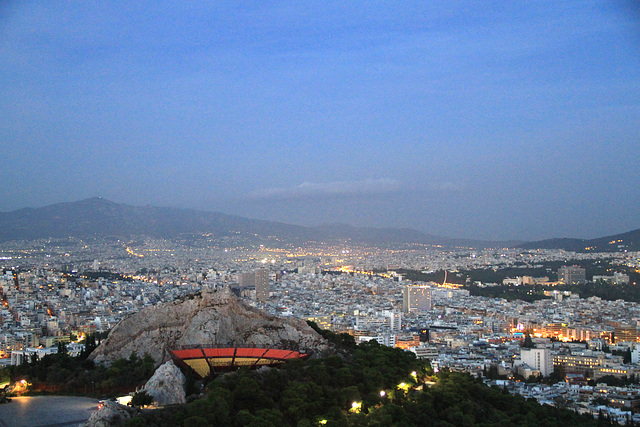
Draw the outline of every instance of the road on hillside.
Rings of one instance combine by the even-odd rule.
[[[89,418],[97,408],[98,400],[84,397],[64,396],[32,396],[28,397],[13,397],[10,403],[0,404],[0,427],[71,427],[78,426]]]

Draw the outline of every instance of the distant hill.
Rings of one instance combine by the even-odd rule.
[[[278,222],[252,219],[220,213],[177,208],[146,206],[135,206],[117,203],[101,198],[92,198],[75,202],[60,203],[38,208],[27,208],[9,212],[0,212],[0,242],[12,240],[31,240],[43,238],[87,237],[96,235],[122,237],[146,235],[153,237],[170,239],[189,234],[211,234],[215,237],[264,237],[273,236],[294,242],[301,241],[324,241],[349,240],[353,242],[377,244],[399,244],[408,243],[441,244],[447,242],[445,238],[425,234],[412,229],[374,228],[364,228],[341,224],[335,224],[310,227],[286,224]]]
[[[640,250],[640,229],[636,229],[631,231],[615,235],[592,239],[558,238],[525,243],[517,246],[520,248],[527,249],[561,249],[578,252],[605,252],[626,250],[631,251],[636,251]]]
[[[553,239],[527,243],[520,241],[490,241],[454,239],[428,234],[409,228],[384,228],[362,227],[336,223],[310,227],[247,218],[215,212],[166,207],[138,206],[117,203],[101,198],[92,198],[79,201],[60,203],[38,208],[26,208],[9,212],[0,212],[0,242],[15,240],[32,240],[44,238],[57,238],[103,236],[122,238],[145,235],[152,237],[171,239],[196,235],[209,234],[216,238],[232,237],[242,239],[257,240],[275,237],[291,243],[300,243],[314,241],[331,243],[341,241],[382,246],[391,246],[417,244],[438,245],[449,248],[493,248],[516,247],[531,249],[550,248],[583,251],[588,247],[595,251],[640,250],[640,229],[619,235],[590,240],[574,239]]]
[[[93,198],[74,202],[60,203],[39,208],[27,208],[0,214],[0,241],[15,240],[30,240],[42,238],[85,237],[96,235],[128,236],[139,235],[171,238],[187,233],[213,233],[220,236],[235,232],[243,232],[269,230],[276,234],[285,234],[305,231],[300,227],[273,222],[248,219],[219,213],[173,208],[147,206],[141,207],[116,203],[100,198]]]

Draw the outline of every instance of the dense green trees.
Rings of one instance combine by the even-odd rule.
[[[509,300],[519,299],[528,302],[532,302],[539,299],[549,298],[544,295],[544,291],[570,291],[578,295],[582,298],[588,298],[594,296],[607,300],[615,300],[622,299],[626,301],[636,302],[640,302],[640,287],[632,284],[620,285],[611,284],[600,281],[595,283],[591,283],[568,285],[547,286],[539,285],[500,285],[488,287],[481,287],[474,285],[468,285],[464,288],[469,290],[471,295],[488,297],[493,298],[503,298]]]
[[[535,401],[512,395],[500,388],[489,388],[479,379],[466,374],[449,372],[445,369],[435,375],[427,362],[416,359],[411,352],[380,346],[375,341],[355,346],[345,346],[338,354],[323,358],[291,362],[280,368],[264,368],[256,371],[242,370],[220,375],[209,383],[205,397],[193,401],[182,408],[175,408],[164,416],[162,423],[147,418],[146,425],[211,426],[383,426],[442,426],[465,425],[496,426],[500,425],[535,426],[597,425],[597,421],[588,416],[581,416],[573,412],[539,404]]]
[[[131,400],[128,404],[129,406],[138,407],[143,407],[152,404],[154,399],[153,396],[149,395],[146,390],[135,392],[131,399]]]
[[[35,392],[48,392],[95,395],[114,395],[118,393],[131,391],[136,386],[144,384],[154,372],[155,362],[148,354],[140,357],[133,353],[128,359],[119,359],[113,362],[111,367],[97,366],[84,355],[74,358],[63,352],[45,356],[39,361],[33,361],[21,365],[4,368],[4,375],[8,375],[12,380],[25,379],[32,384],[31,390]]]
[[[381,346],[373,340],[356,346],[351,338],[322,331],[336,346],[335,353],[326,357],[304,360],[294,360],[278,368],[244,369],[218,375],[207,382],[205,394],[198,397],[191,396],[188,404],[143,413],[126,424],[132,426],[251,426],[258,427],[281,426],[439,426],[475,425],[486,426],[539,426],[598,425],[598,421],[592,418],[511,395],[505,389],[488,387],[478,378],[444,369],[435,374],[427,361],[416,359],[412,352]],[[116,361],[108,368],[95,366],[89,361],[62,354],[45,357],[43,361],[14,367],[12,374],[26,376],[35,384],[57,384],[69,392],[100,393],[116,392],[120,386],[144,382],[153,372],[154,362],[148,355],[141,358],[133,353],[129,358]]]

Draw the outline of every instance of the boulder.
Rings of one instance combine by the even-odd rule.
[[[143,388],[149,395],[153,396],[156,405],[160,406],[176,404],[182,404],[186,403],[186,396],[184,386],[186,380],[184,375],[176,365],[172,361],[168,361],[159,367],[148,381]]]
[[[105,427],[122,426],[137,413],[137,409],[131,408],[127,406],[121,405],[116,402],[110,401],[105,401],[103,407],[94,412],[87,421],[80,425],[83,427]]]

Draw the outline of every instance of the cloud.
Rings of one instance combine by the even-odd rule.
[[[387,193],[397,191],[400,187],[400,183],[393,179],[382,178],[380,179],[370,179],[358,181],[337,181],[322,183],[305,182],[297,186],[292,187],[274,188],[259,190],[249,193],[247,197],[251,199],[300,199],[310,197],[328,197],[350,196]]]

